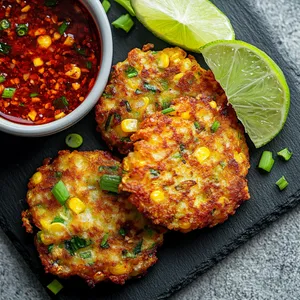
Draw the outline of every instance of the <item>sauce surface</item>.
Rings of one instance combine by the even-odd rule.
[[[44,124],[62,118],[81,104],[93,86],[99,69],[99,59],[98,54],[100,50],[98,34],[92,18],[83,6],[76,0],[33,0],[29,1],[15,0],[0,1],[0,116],[14,122],[31,125]]]

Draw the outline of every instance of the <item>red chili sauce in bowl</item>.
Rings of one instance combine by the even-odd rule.
[[[0,0],[0,117],[19,123],[33,125],[44,124],[61,118],[70,113],[82,103],[92,88],[99,70],[99,62],[100,44],[97,30],[91,16],[79,1],[71,0]]]

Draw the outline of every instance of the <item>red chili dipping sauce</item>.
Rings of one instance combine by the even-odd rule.
[[[35,125],[47,123],[61,118],[68,114],[81,104],[93,86],[99,69],[100,54],[100,44],[98,34],[92,18],[79,1],[71,0],[0,0],[0,117],[19,123]]]

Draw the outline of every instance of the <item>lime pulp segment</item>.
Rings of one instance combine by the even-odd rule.
[[[258,148],[264,145],[273,139],[280,131],[286,121],[290,104],[290,95],[289,88],[283,73],[276,63],[265,53],[252,45],[241,41],[216,41],[205,46],[201,51],[207,64],[213,72],[216,79],[220,84],[224,90],[230,103],[236,111],[237,116],[244,126],[245,130],[256,147]]]
[[[235,38],[234,31],[229,20],[217,7],[207,0],[131,0],[131,4],[135,12],[136,16],[142,24],[160,38],[170,43],[191,51],[200,52],[199,48],[212,41],[221,39],[226,40],[231,40]]]

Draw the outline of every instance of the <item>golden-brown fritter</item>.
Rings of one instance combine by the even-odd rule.
[[[160,51],[153,51],[149,50],[154,45],[147,45],[141,50],[136,48],[130,51],[126,60],[115,65],[112,72],[111,77],[105,90],[96,107],[96,120],[98,124],[98,129],[110,149],[118,149],[120,153],[127,154],[132,148],[132,143],[130,139],[131,134],[136,131],[139,127],[140,122],[153,113],[169,107],[171,100],[178,97],[185,96],[196,97],[199,93],[205,99],[219,103],[227,102],[224,92],[214,78],[212,72],[202,69],[193,56],[189,55],[184,51],[177,47],[164,49]]]
[[[121,285],[129,278],[139,276],[145,273],[147,269],[157,261],[156,252],[157,247],[162,244],[163,236],[161,229],[152,225],[128,202],[125,194],[116,194],[102,191],[99,186],[99,179],[103,174],[122,175],[121,163],[106,152],[99,151],[81,152],[60,151],[57,158],[52,162],[48,159],[31,178],[28,186],[27,201],[30,208],[22,214],[23,223],[28,232],[33,232],[33,224],[39,229],[35,238],[36,247],[46,271],[61,277],[66,277],[77,275],[83,278],[91,285],[104,280],[110,280]],[[51,191],[58,182],[62,182],[70,195],[64,205],[58,202]]]
[[[134,143],[134,150],[123,161],[124,173],[120,189],[131,193],[129,199],[136,207],[156,224],[163,225],[171,229],[187,232],[196,228],[211,227],[226,220],[244,200],[249,198],[246,176],[249,168],[249,156],[243,128],[238,122],[235,114],[230,106],[215,105],[205,98],[199,96],[198,99],[185,97],[174,100],[169,110],[170,114],[157,113],[147,118],[141,123],[140,129],[130,137]]]

